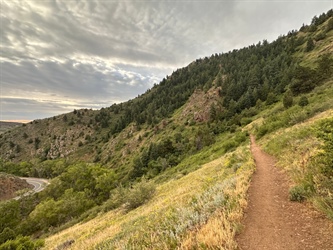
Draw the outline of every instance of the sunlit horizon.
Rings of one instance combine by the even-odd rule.
[[[0,122],[8,122],[23,123],[28,123],[32,121],[33,120],[0,120]]]

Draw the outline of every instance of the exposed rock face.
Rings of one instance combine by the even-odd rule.
[[[16,196],[16,194],[15,193],[20,190],[28,188],[32,188],[32,186],[25,181],[15,176],[3,173],[0,173],[0,200],[4,200],[12,198]]]
[[[214,87],[209,90],[205,92],[201,90],[196,90],[192,95],[186,105],[182,113],[182,118],[188,118],[190,122],[191,120],[195,122],[205,122],[209,120],[210,118],[210,110],[212,105],[216,105],[218,102],[219,96],[219,92],[220,88],[219,88]]]

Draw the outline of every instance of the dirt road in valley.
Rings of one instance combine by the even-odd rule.
[[[303,203],[291,202],[288,197],[289,183],[285,174],[274,166],[275,163],[274,158],[262,151],[256,144],[254,137],[251,137],[251,150],[256,163],[256,171],[253,175],[249,192],[249,201],[243,221],[244,227],[242,231],[236,238],[240,250],[262,250],[267,249],[271,250],[275,249],[292,250],[297,249],[301,250],[308,249],[333,249],[333,223],[327,219],[320,213],[314,210],[309,204]]]
[[[33,189],[29,191],[22,195],[25,196],[29,195],[31,194],[40,192],[45,189],[46,186],[50,184],[48,180],[46,179],[37,178],[29,177],[20,177],[20,179],[22,179],[26,181],[26,182],[32,186],[33,186]],[[21,198],[21,196],[18,196],[13,199],[17,200]]]
[[[33,187],[33,192],[38,193],[36,192],[41,192],[49,183],[50,182],[46,179],[37,178],[27,177],[22,177],[20,178],[26,180],[29,184],[33,185],[34,189]]]

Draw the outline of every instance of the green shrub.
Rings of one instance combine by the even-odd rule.
[[[296,109],[296,112],[290,113],[289,116],[288,121],[289,119],[289,125],[292,125],[303,122],[307,119],[308,119],[309,115],[308,114],[305,110],[297,111]]]
[[[103,209],[104,211],[108,211],[119,207],[123,204],[124,204],[127,193],[127,189],[121,185],[119,186],[110,192],[110,197],[103,205]]]
[[[252,118],[244,117],[241,119],[241,125],[244,126],[252,122]]]
[[[142,178],[141,182],[140,182],[136,184],[130,189],[126,198],[127,198],[126,205],[127,210],[131,210],[136,208],[142,205],[152,198],[155,192],[156,188],[156,187],[152,182],[148,182],[145,178]]]
[[[110,192],[110,199],[104,203],[104,211],[112,210],[119,207],[123,205],[127,211],[132,210],[142,205],[152,198],[154,194],[156,189],[156,185],[152,182],[148,182],[145,178],[142,178],[140,182],[137,183],[130,188],[126,188],[122,186],[120,186]]]
[[[14,228],[19,224],[20,220],[20,206],[19,201],[13,200],[9,200],[11,201],[0,203],[0,232],[2,232],[7,228]]]
[[[41,249],[44,245],[44,241],[42,240],[37,240],[35,241],[31,240],[31,238],[27,236],[18,236],[17,238],[13,240],[9,240],[4,243],[5,244],[0,245],[0,250],[34,250]]]
[[[258,139],[262,137],[266,134],[276,130],[278,129],[286,126],[286,121],[281,119],[282,120],[269,121],[269,120],[266,122],[261,126],[259,128],[257,132],[257,137]]]
[[[0,233],[0,245],[4,243],[8,240],[12,240],[15,239],[16,235],[14,231],[11,229],[7,227]]]
[[[291,201],[294,201],[301,202],[305,200],[307,196],[307,192],[303,186],[295,186],[289,189],[289,197]]]
[[[290,90],[286,92],[283,97],[283,105],[286,109],[292,107],[293,105],[293,96]]]
[[[329,118],[322,120],[316,128],[317,137],[321,140],[322,144],[320,153],[312,160],[313,168],[316,172],[315,185],[315,189],[317,196],[315,202],[318,208],[325,212],[330,218],[333,218],[333,204],[332,200],[333,192],[333,118]]]
[[[306,49],[305,51],[308,52],[314,49],[315,45],[312,39],[313,38],[310,38],[307,40]]]
[[[333,177],[333,167],[332,169],[333,163],[333,118],[329,118],[322,121],[317,129],[317,137],[319,137],[323,143],[322,149],[323,149],[322,153],[319,155],[320,159],[320,163],[321,162],[323,166],[321,170],[321,172],[326,175],[325,176],[329,177]]]
[[[314,37],[315,41],[319,41],[325,39],[326,35],[326,33],[325,32],[321,32],[319,33]]]
[[[298,104],[299,106],[304,107],[308,105],[309,103],[308,98],[306,96],[302,96],[299,101]]]
[[[88,198],[85,192],[76,192],[72,188],[66,190],[62,196],[57,200],[50,198],[46,199],[38,204],[32,212],[30,213],[29,218],[32,224],[38,228],[42,229],[46,229],[52,226],[59,226],[73,219],[78,217],[87,210],[95,205],[95,204],[92,200]]]

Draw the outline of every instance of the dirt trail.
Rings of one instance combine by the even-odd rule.
[[[251,150],[256,163],[256,171],[253,175],[249,192],[249,201],[243,221],[244,228],[241,233],[236,238],[240,250],[286,249],[290,250],[297,249],[333,249],[333,223],[324,217],[323,215],[311,208],[309,204],[293,202],[289,201],[288,194],[289,184],[285,174],[274,166],[274,158],[264,152],[256,145],[254,137],[251,137]]]

